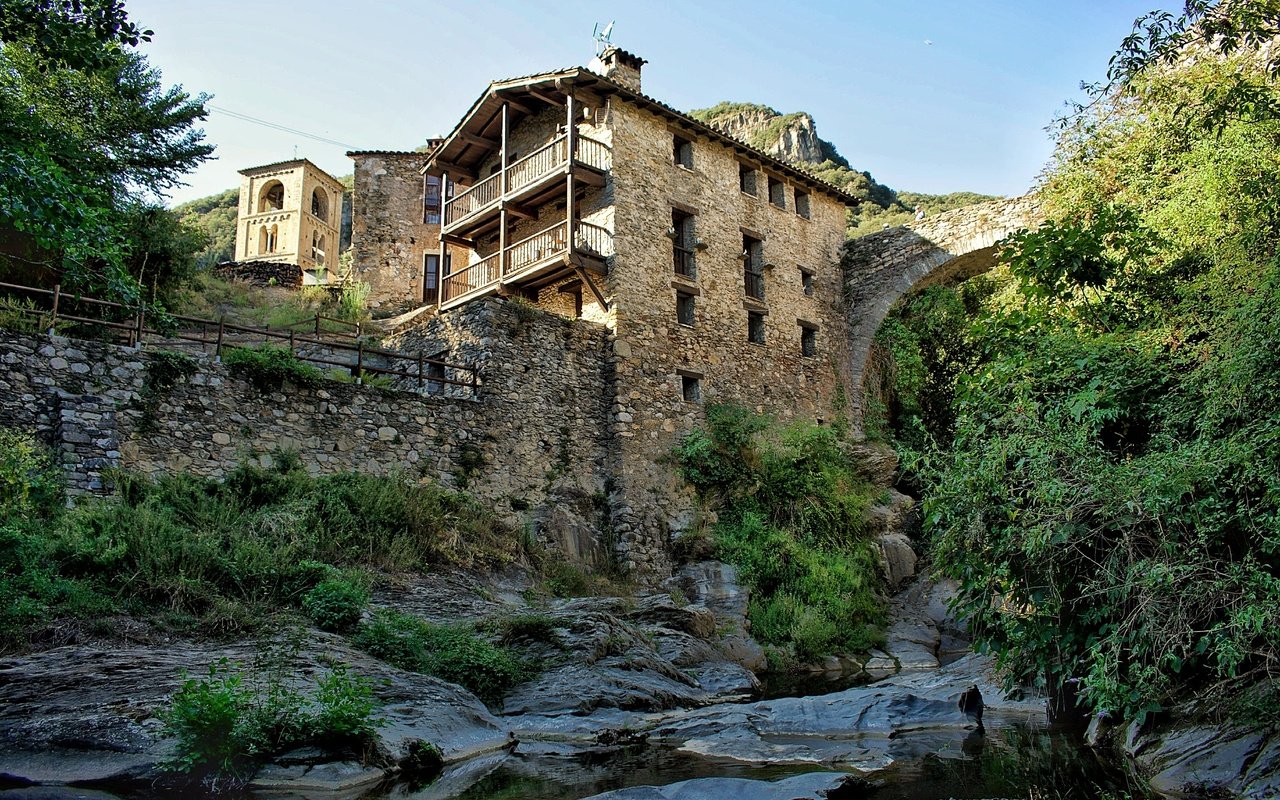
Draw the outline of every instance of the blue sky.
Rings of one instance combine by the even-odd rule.
[[[963,190],[1010,195],[1028,190],[1051,153],[1046,127],[1083,80],[1097,80],[1136,16],[1159,6],[1177,10],[1172,0],[892,0],[832,2],[618,2],[483,0],[283,3],[239,0],[128,0],[131,18],[155,31],[154,41],[142,48],[167,81],[214,95],[211,105],[365,149],[410,149],[448,130],[491,80],[586,63],[593,56],[592,25],[616,19],[613,42],[649,60],[643,75],[645,92],[685,111],[725,100],[762,102],[784,112],[804,110],[814,115],[820,136],[833,142],[854,166],[895,189],[937,193]],[[172,193],[174,203],[237,186],[240,168],[304,155],[338,176],[351,171],[345,148],[252,124],[214,110],[204,127],[219,157],[188,176],[191,185]]]

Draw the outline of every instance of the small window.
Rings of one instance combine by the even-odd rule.
[[[678,135],[673,135],[673,160],[675,165],[689,169],[693,169],[693,145],[691,141]]]
[[[676,296],[676,303],[677,321],[683,325],[693,326],[695,319],[695,304],[694,295],[684,292],[677,291]]]
[[[813,280],[814,276],[811,271],[801,268],[800,270],[803,292],[807,296],[812,296],[814,293],[814,284]]]
[[[744,274],[744,288],[746,296],[759,300],[764,300],[765,293],[764,288],[763,243],[760,239],[744,234],[742,255]]]
[[[697,403],[701,401],[701,378],[688,375],[681,375],[681,385],[682,397],[684,401],[692,403]]]
[[[326,222],[328,221],[328,197],[326,192],[321,188],[317,187],[313,192],[311,214]]]
[[[765,342],[765,319],[763,314],[758,312],[748,312],[748,340],[750,343],[763,345]]]
[[[423,257],[423,301],[427,303],[434,303],[437,298],[437,294],[439,278],[439,255],[434,253],[425,253]]]
[[[817,329],[805,326],[801,326],[801,343],[802,355],[806,357],[816,356],[817,352]]]
[[[424,185],[424,215],[423,220],[425,224],[439,225],[441,212],[441,179],[436,176],[427,176]]]
[[[768,180],[769,202],[779,208],[785,209],[786,205],[785,200],[785,185],[782,180],[770,176]]]
[[[757,196],[757,171],[749,165],[740,163],[739,168],[740,188],[742,192],[753,196]]]
[[[675,274],[690,278],[695,278],[696,274],[693,227],[694,219],[692,215],[678,209],[672,209],[672,225],[669,231],[673,244],[673,258]]]
[[[810,219],[810,206],[808,193],[797,189],[794,193],[795,197],[795,211],[798,216],[806,219]]]
[[[446,377],[444,364],[436,361],[427,364],[427,391],[433,393],[438,393],[444,391],[445,384],[442,382]]]

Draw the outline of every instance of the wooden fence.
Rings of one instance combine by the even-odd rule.
[[[26,297],[34,301],[30,307],[18,306],[7,310],[36,318],[38,327],[52,330],[60,323],[71,323],[109,331],[130,346],[141,346],[149,336],[162,340],[178,340],[200,344],[203,350],[212,347],[215,357],[220,359],[225,348],[243,345],[227,341],[230,337],[254,339],[261,338],[264,344],[285,345],[296,358],[317,365],[347,370],[357,382],[362,382],[365,375],[382,375],[414,381],[419,389],[441,393],[446,385],[461,387],[473,397],[478,393],[478,377],[475,368],[446,362],[420,352],[415,355],[367,346],[359,324],[317,314],[314,319],[300,321],[280,329],[261,328],[181,315],[162,315],[160,327],[155,327],[156,318],[149,319],[145,305],[130,306],[63,291],[59,285],[52,290],[0,282],[0,292]],[[331,333],[332,339],[319,339],[322,323],[335,323],[352,328],[351,333]],[[341,360],[297,349],[306,346],[318,347],[334,353],[350,353],[350,360]],[[370,365],[369,358],[385,361],[389,366]],[[305,325],[312,335],[299,334],[296,328]]]

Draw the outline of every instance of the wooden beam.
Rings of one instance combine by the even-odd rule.
[[[515,203],[507,203],[505,207],[508,213],[514,216],[524,219],[534,219],[538,216],[536,211]]]
[[[597,187],[601,187],[605,185],[605,179],[603,175],[592,169],[586,168],[578,168],[574,170],[574,175],[577,181],[584,184]]]
[[[496,149],[499,145],[498,141],[475,135],[465,131],[459,131],[456,138],[464,142],[478,146]]]
[[[564,106],[567,102],[563,99],[559,98],[547,93],[531,87],[527,90],[529,94],[542,101],[555,106]]]
[[[433,166],[445,172],[453,174],[457,177],[461,177],[466,178],[473,182],[477,181],[477,176],[475,172],[452,162],[442,161],[435,161]]]
[[[593,294],[602,308],[608,310],[609,304],[600,290],[595,283],[590,277],[586,270],[575,264],[575,272],[585,285],[586,284]]]
[[[532,108],[521,103],[513,99],[506,93],[498,93],[498,96],[511,108],[527,115],[532,115],[535,113]]]
[[[476,249],[477,242],[473,239],[453,234],[444,234],[440,237],[444,242],[461,246],[471,249]]]

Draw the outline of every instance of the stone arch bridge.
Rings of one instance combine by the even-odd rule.
[[[843,258],[851,338],[852,396],[857,423],[861,425],[864,382],[873,339],[894,304],[905,295],[935,285],[958,282],[990,270],[996,265],[997,242],[1017,230],[1037,225],[1044,217],[1036,196],[1032,195],[991,201],[943,213],[908,226],[889,229],[848,242]]]

